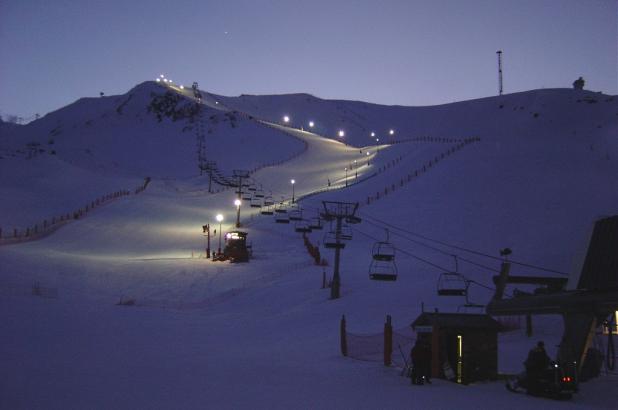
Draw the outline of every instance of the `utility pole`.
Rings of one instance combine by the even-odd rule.
[[[206,253],[208,260],[211,256],[210,247],[210,228],[209,224],[205,224],[207,225],[203,225],[203,232],[206,234],[207,238],[207,242]]]
[[[358,208],[359,204],[358,202],[354,203],[323,201],[324,211],[323,217],[327,220],[336,220],[335,243],[333,247],[335,248],[335,253],[334,270],[331,289],[331,299],[338,299],[340,296],[340,251],[346,245],[342,242],[342,228],[344,219],[349,223],[359,223],[361,222],[360,218],[356,217],[355,213]]]
[[[499,95],[503,95],[503,83],[502,64],[502,52],[503,51],[499,50],[496,52],[498,56],[498,66],[499,84]]]
[[[238,186],[237,195],[237,200],[242,202],[242,188],[243,184],[242,183],[243,179],[249,178],[250,172],[245,170],[233,170],[233,175],[237,180],[237,188]],[[241,227],[240,220],[240,204],[237,207],[237,212],[236,227]]]

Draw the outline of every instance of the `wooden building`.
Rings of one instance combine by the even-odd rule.
[[[500,327],[499,323],[490,316],[485,314],[447,313],[435,313],[423,312],[411,325],[417,333],[420,342],[426,342],[430,344],[432,353],[432,377],[445,378],[464,384],[485,380],[495,380],[498,372],[498,350],[497,335]]]

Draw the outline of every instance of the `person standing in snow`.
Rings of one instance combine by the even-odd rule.
[[[529,351],[528,357],[524,363],[526,371],[526,376],[530,390],[534,391],[538,384],[539,380],[547,369],[551,361],[545,350],[543,341],[539,341],[535,347]]]
[[[423,385],[425,381],[431,383],[430,379],[431,357],[431,351],[427,343],[419,340],[417,340],[410,353],[412,365],[413,365],[412,376],[412,384],[419,385]]]

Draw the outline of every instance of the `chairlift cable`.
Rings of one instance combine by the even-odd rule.
[[[459,260],[495,273],[500,273],[500,270],[493,268],[487,266],[480,263],[476,262],[470,260],[435,247],[414,239],[412,239],[400,233],[395,232],[394,234],[404,239],[437,252],[443,254],[447,256],[455,257]],[[380,228],[384,228],[373,221],[366,220],[368,223]]]
[[[502,258],[487,254],[482,252],[459,246],[450,244],[443,241],[427,237],[427,236],[410,231],[381,220],[365,213],[361,214],[365,220],[372,219],[377,222],[421,238],[431,242],[437,243],[447,247],[456,249],[474,254],[496,260],[502,261]],[[513,264],[538,270],[565,275],[570,275],[570,273],[561,271],[524,262],[519,261],[509,260],[510,263]]]
[[[450,270],[432,262],[418,256],[410,252],[399,247],[393,247],[398,251],[413,258],[437,269],[443,272],[450,271]],[[496,291],[496,288],[486,285],[474,280],[468,279],[464,277],[467,282],[468,282],[491,291]],[[378,239],[362,231],[355,227],[352,227],[353,230],[370,239],[377,241]]]

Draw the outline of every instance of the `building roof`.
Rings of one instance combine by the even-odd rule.
[[[442,328],[468,328],[497,330],[500,328],[500,324],[490,316],[486,314],[449,313],[443,313],[423,312],[411,325],[412,327],[419,326],[438,326]]]

